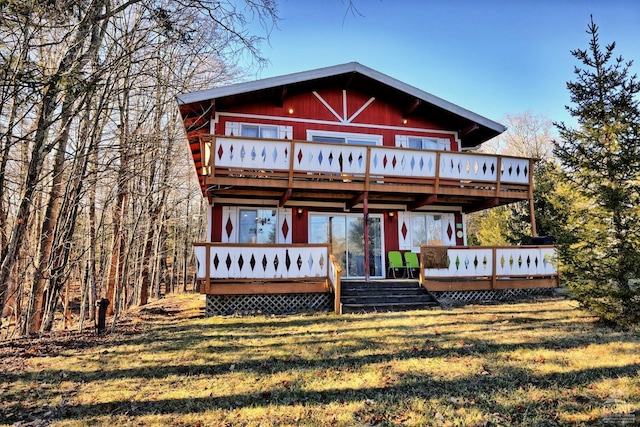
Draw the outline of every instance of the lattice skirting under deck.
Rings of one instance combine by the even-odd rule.
[[[491,301],[506,301],[530,298],[537,296],[551,296],[555,294],[555,288],[534,288],[530,289],[515,289],[493,290],[459,291],[455,291],[431,292],[437,300],[443,307],[452,303],[461,303]]]
[[[297,313],[307,311],[332,311],[334,302],[333,294],[327,293],[304,293],[300,294],[274,294],[252,295],[207,295],[206,302],[206,316],[221,315],[228,315],[236,313],[267,314],[282,314]]]

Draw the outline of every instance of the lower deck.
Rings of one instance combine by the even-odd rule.
[[[370,282],[350,281],[343,282],[341,297],[337,302],[332,293],[265,294],[248,294],[228,295],[210,294],[206,295],[206,316],[241,314],[285,314],[311,311],[316,312],[327,312],[334,311],[339,314],[381,312],[391,312],[415,310],[426,310],[436,308],[447,308],[468,303],[476,303],[519,300],[551,296],[555,294],[555,288],[510,289],[465,291],[437,291],[430,292],[420,286],[418,281],[412,279],[378,280]]]
[[[343,286],[351,281],[342,279],[342,266],[332,251],[331,245],[313,244],[283,245],[253,245],[210,243],[195,244],[198,263],[197,277],[200,283],[199,291],[204,294],[224,296],[253,295],[331,295],[335,312],[342,313]],[[397,276],[392,279],[364,280],[364,290],[369,283],[372,297],[379,293],[375,284],[388,280],[396,282],[399,278],[412,278],[426,292],[457,292],[486,291],[497,292],[506,290],[554,288],[559,286],[556,249],[552,246],[478,247],[455,247],[425,246],[420,249],[418,266],[413,266],[406,262],[393,266],[391,253],[387,253],[390,267],[385,274]],[[407,261],[409,252],[399,253],[401,258]]]

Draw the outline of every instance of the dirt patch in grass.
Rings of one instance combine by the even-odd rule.
[[[329,313],[282,316],[252,316],[203,317],[204,300],[198,295],[175,295],[128,314],[111,334],[66,332],[0,344],[0,425],[54,425],[299,426],[307,426],[542,425],[604,424],[631,425],[639,421],[640,397],[640,340],[637,333],[606,328],[565,300],[548,300],[527,303],[473,306],[442,310],[339,316]]]

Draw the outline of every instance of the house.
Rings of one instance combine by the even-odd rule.
[[[389,254],[417,253],[420,261],[419,278],[421,286],[430,291],[456,293],[548,288],[559,284],[553,246],[467,248],[465,214],[523,200],[533,203],[532,159],[476,153],[473,149],[506,130],[502,125],[358,63],[340,65],[185,94],[177,98],[201,189],[209,204],[205,242],[195,243],[200,292],[207,295],[207,313],[222,313],[237,310],[293,311],[304,308],[341,310],[341,291],[343,284],[353,280],[369,283],[408,274],[404,266],[390,265]]]

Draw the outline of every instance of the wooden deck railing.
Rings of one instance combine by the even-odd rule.
[[[429,291],[508,289],[523,288],[557,287],[559,283],[557,249],[552,246],[475,247],[450,247],[424,246],[421,249],[420,264],[420,283]]]
[[[211,182],[224,177],[263,178],[287,180],[291,188],[294,181],[307,180],[335,180],[337,176],[343,183],[363,182],[366,186],[380,184],[418,184],[429,183],[433,188],[435,194],[447,189],[476,188],[493,191],[496,195],[509,191],[520,191],[526,199],[532,184],[532,171],[533,159],[484,154],[411,149],[381,146],[369,146],[288,140],[275,140],[217,136],[205,136],[200,138],[203,157],[202,173]]]
[[[328,277],[328,281],[334,293],[334,310],[336,314],[342,314],[341,297],[341,274],[342,270],[340,265],[338,261],[334,255],[330,254],[329,272]]]
[[[197,277],[201,284],[200,292],[207,294],[245,294],[329,292],[330,275],[330,245],[312,244],[271,244],[267,245],[249,244],[208,243],[193,243],[198,266]]]

